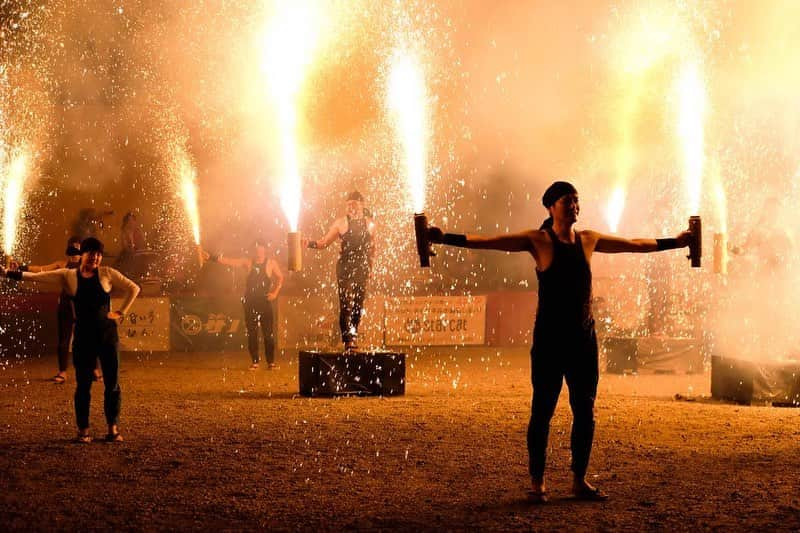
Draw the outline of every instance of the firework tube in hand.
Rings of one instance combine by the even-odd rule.
[[[697,268],[701,267],[702,247],[702,227],[701,218],[698,216],[691,216],[689,220],[689,231],[691,234],[691,241],[689,245],[690,252],[688,258],[690,259],[692,267]]]
[[[430,267],[430,257],[435,256],[435,252],[431,249],[431,241],[429,237],[429,226],[427,216],[423,213],[415,213],[414,217],[415,235],[418,254],[420,258],[420,267]]]

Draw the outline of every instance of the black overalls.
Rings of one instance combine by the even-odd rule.
[[[117,323],[107,317],[110,310],[110,295],[101,285],[97,270],[87,279],[77,270],[77,290],[73,300],[75,315],[75,321],[73,347],[73,360],[76,372],[75,410],[78,429],[85,429],[89,427],[90,394],[96,362],[99,357],[104,379],[104,410],[107,425],[118,425],[121,402],[121,391],[118,380],[119,376],[119,364]]]
[[[59,297],[57,311],[57,319],[58,341],[57,347],[58,363],[59,372],[64,372],[68,369],[69,357],[70,341],[72,337],[75,318],[72,299],[66,292],[62,291]],[[65,268],[72,269],[76,269],[79,265],[81,261],[67,261]]]
[[[363,313],[363,309],[370,269],[370,253],[372,242],[368,227],[367,219],[363,217],[355,219],[348,216],[348,231],[342,235],[341,253],[337,265],[337,272],[338,292],[340,308],[339,321],[343,342],[347,343],[356,339],[359,325]]]
[[[267,299],[267,294],[271,289],[271,280],[267,274],[267,260],[263,263],[253,263],[247,278],[245,294],[243,301],[248,339],[248,348],[253,364],[260,362],[258,353],[259,341],[258,331],[260,325],[264,340],[266,362],[270,364],[274,363],[275,343],[273,329],[273,312],[272,303]]]
[[[553,262],[547,270],[537,273],[539,284],[539,298],[531,354],[531,366],[533,390],[532,411],[527,437],[531,477],[538,480],[543,478],[550,422],[556,406],[564,378],[569,389],[569,400],[573,415],[571,439],[572,470],[576,476],[583,477],[587,469],[592,445],[595,422],[593,411],[599,375],[597,343],[591,309],[592,279],[590,267],[586,259],[578,232],[574,244],[560,242],[552,229],[548,228],[554,251]]]

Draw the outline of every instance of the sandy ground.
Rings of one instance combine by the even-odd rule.
[[[262,529],[295,530],[388,529],[687,530],[691,529],[800,530],[800,409],[736,406],[707,401],[676,401],[675,393],[697,397],[709,394],[709,376],[602,376],[597,411],[598,423],[590,479],[612,495],[606,504],[577,502],[569,498],[569,410],[565,391],[553,422],[548,467],[551,503],[533,507],[524,501],[528,485],[525,440],[530,394],[527,350],[463,349],[428,350],[409,355],[407,395],[394,398],[309,399],[298,397],[296,356],[282,355],[280,370],[250,372],[245,354],[125,354],[122,365],[124,443],[73,444],[72,375],[65,386],[46,381],[53,374],[54,358],[7,362],[0,371],[0,479],[2,487],[2,529]],[[104,434],[101,391],[96,385],[91,413],[95,437]]]

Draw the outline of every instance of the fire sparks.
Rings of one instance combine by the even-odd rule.
[[[198,196],[197,173],[187,153],[182,149],[177,151],[176,158],[176,163],[177,177],[179,181],[180,197],[182,198],[187,217],[190,223],[195,244],[200,246],[200,226],[198,202]]]
[[[706,109],[706,86],[696,61],[688,61],[683,66],[679,75],[677,86],[679,100],[678,133],[683,161],[683,172],[687,187],[689,214],[694,215],[699,213],[704,160],[704,121]]]
[[[626,190],[621,186],[616,186],[612,192],[606,211],[606,218],[609,228],[612,233],[616,233],[618,229],[619,224],[626,200]]]
[[[301,199],[302,183],[299,158],[299,112],[301,91],[319,44],[320,34],[325,17],[322,3],[311,1],[276,2],[276,10],[268,27],[263,45],[263,69],[268,78],[269,89],[274,102],[279,135],[281,167],[280,202],[292,232],[297,232]]]
[[[403,168],[411,195],[412,208],[416,214],[424,211],[429,134],[428,100],[423,70],[417,56],[407,50],[398,49],[392,56],[387,84],[387,103],[403,152]]]
[[[6,168],[5,178],[2,185],[3,191],[3,250],[7,256],[11,256],[16,240],[18,229],[18,221],[24,198],[24,184],[29,165],[29,154],[24,150],[19,150],[12,154]]]

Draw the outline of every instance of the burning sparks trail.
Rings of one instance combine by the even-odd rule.
[[[29,158],[28,153],[24,150],[19,150],[12,154],[6,168],[5,178],[2,185],[3,189],[3,250],[7,257],[11,257],[16,241],[18,229],[18,221],[24,198],[24,182],[28,172]]]
[[[303,83],[315,57],[325,16],[322,3],[311,1],[277,2],[263,45],[263,67],[276,110],[280,141],[281,164],[280,203],[292,232],[297,232],[301,199],[302,185],[298,150],[299,136],[299,110]]]
[[[387,103],[403,152],[403,167],[411,196],[413,213],[424,212],[425,202],[428,147],[430,133],[429,128],[428,99],[423,70],[417,56],[407,50],[397,49],[392,56],[387,84]]]
[[[683,160],[683,171],[687,186],[689,214],[694,215],[699,213],[702,184],[704,157],[704,121],[706,109],[706,90],[705,83],[699,70],[699,65],[694,61],[689,61],[683,65],[677,84],[679,101],[678,132]]]
[[[188,155],[184,150],[178,150],[176,165],[180,184],[180,195],[183,201],[185,210],[191,226],[195,246],[200,244],[200,227],[198,201],[198,191],[196,171]]]

